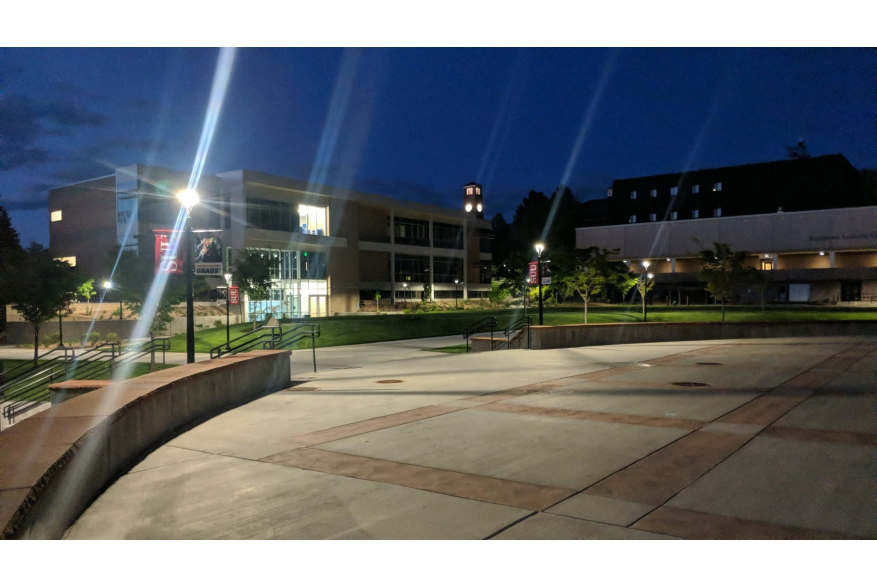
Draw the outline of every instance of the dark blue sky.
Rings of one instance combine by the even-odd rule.
[[[782,159],[788,146],[804,139],[812,155],[842,153],[857,167],[875,167],[875,51],[868,49],[654,49],[599,50],[595,49],[246,49],[238,51],[228,92],[205,169],[206,173],[245,168],[305,179],[315,175],[330,183],[414,200],[459,206],[462,185],[473,180],[485,184],[486,214],[510,213],[531,188],[550,193],[565,179],[579,198],[602,197],[614,178]],[[112,173],[112,168],[137,162],[189,170],[196,152],[218,51],[193,49],[0,49],[0,204],[8,209],[24,241],[48,242],[47,187]]]

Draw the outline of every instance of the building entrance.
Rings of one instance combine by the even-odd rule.
[[[327,296],[321,295],[312,296],[309,297],[309,312],[311,318],[320,317],[325,317],[327,314]]]

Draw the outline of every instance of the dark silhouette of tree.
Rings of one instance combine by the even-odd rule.
[[[787,155],[789,159],[806,159],[811,158],[807,150],[807,146],[805,141],[801,140],[794,146],[787,146]]]
[[[722,243],[713,243],[713,248],[700,251],[697,256],[703,266],[700,275],[701,279],[706,282],[706,289],[717,299],[721,301],[722,307],[722,322],[725,322],[725,308],[726,302],[735,291],[750,278],[743,263],[750,254],[744,251],[732,251],[729,244]]]
[[[233,282],[239,286],[241,291],[249,301],[264,301],[269,300],[273,269],[279,264],[279,260],[256,250],[245,250],[235,252],[235,261],[232,272],[233,276]],[[253,317],[253,328],[256,329],[256,320],[254,312]]]

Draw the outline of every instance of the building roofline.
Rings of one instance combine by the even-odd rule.
[[[48,188],[48,192],[49,191],[70,187],[81,184],[110,178],[111,177],[115,178],[116,174],[111,174],[103,176],[95,177],[67,184],[52,187]]]
[[[847,207],[841,208],[830,208],[818,210],[813,210],[782,212],[778,212],[763,214],[737,215],[692,219],[694,218],[675,220],[665,220],[653,222],[629,223],[576,228],[575,231],[627,227],[651,226],[670,223],[675,224],[689,222],[717,221],[739,219],[766,217],[799,215],[825,213],[827,212],[850,211],[870,209],[877,209],[877,205],[869,206]]]

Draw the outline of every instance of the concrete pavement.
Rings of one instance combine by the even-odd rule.
[[[68,533],[68,538],[605,538],[863,538],[874,534],[872,499],[877,338],[844,338],[668,343],[535,351],[517,350],[465,355],[423,354],[418,344],[336,351],[337,369],[299,375],[292,388],[264,397],[192,428],[153,452],[95,501]]]

